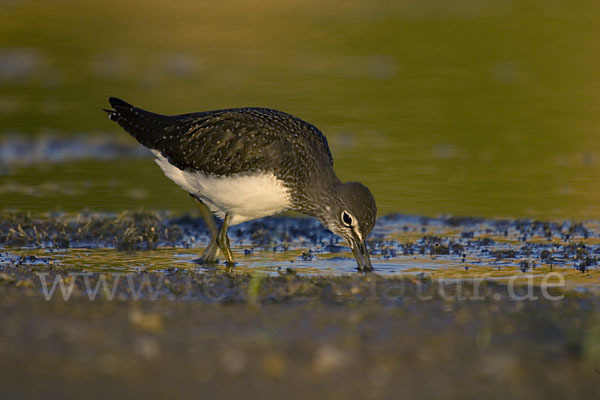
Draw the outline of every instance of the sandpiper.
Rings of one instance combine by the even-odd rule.
[[[357,182],[340,182],[333,169],[333,158],[324,135],[315,126],[287,113],[265,108],[235,108],[167,116],[146,111],[112,96],[109,100],[113,110],[107,110],[110,119],[116,122],[143,145],[151,150],[164,174],[187,192],[195,199],[212,234],[212,240],[202,255],[201,262],[216,263],[218,249],[225,256],[228,267],[234,265],[227,232],[229,226],[288,210],[292,210],[318,218],[330,230],[348,241],[361,271],[373,270],[365,240],[375,224],[377,210],[374,198],[367,187]],[[224,220],[218,230],[211,212]]]

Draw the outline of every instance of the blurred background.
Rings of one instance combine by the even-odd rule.
[[[433,0],[369,1],[263,0],[92,1],[82,0],[30,1],[6,0],[0,4],[0,208],[38,212],[95,210],[168,209],[183,213],[195,209],[191,200],[162,174],[145,150],[106,117],[107,97],[115,95],[145,109],[170,114],[243,106],[263,106],[287,111],[317,125],[329,138],[338,174],[343,180],[360,180],[373,190],[381,214],[393,212],[427,215],[441,214],[581,220],[600,217],[600,21],[600,1],[518,0]]]

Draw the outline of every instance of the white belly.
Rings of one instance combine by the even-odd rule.
[[[184,171],[169,163],[165,157],[157,151],[152,150],[156,157],[156,162],[161,168],[166,176],[182,188],[198,197],[220,218],[224,218],[226,212],[231,214],[231,226],[253,219],[271,215],[287,210],[290,205],[290,197],[289,192],[285,185],[271,173],[250,175],[246,174],[240,174],[227,177],[218,177],[197,172],[193,173]]]

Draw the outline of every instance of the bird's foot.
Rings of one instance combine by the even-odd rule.
[[[204,265],[213,264],[217,264],[218,262],[217,256],[218,246],[214,239],[203,252],[200,258],[193,260],[195,263]]]
[[[231,272],[235,267],[235,262],[233,262],[225,261],[225,269],[227,272]]]
[[[360,274],[364,276],[367,275],[374,273],[374,269],[373,267],[369,268],[362,268],[358,267],[357,270]]]
[[[194,263],[202,265],[214,265],[218,264],[219,260],[215,258],[213,259],[202,256],[202,257],[192,260]]]

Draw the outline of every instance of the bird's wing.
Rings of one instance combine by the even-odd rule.
[[[280,171],[303,167],[303,163],[324,162],[333,165],[333,159],[325,137],[316,127],[294,116],[278,111],[261,108],[244,108],[212,111],[172,116],[166,116],[149,112],[133,106],[119,99],[111,98],[109,100],[114,110],[106,110],[111,118],[146,147],[159,151],[167,158],[170,163],[183,170],[209,171],[218,175],[226,175],[255,170],[268,170],[277,166]]]

